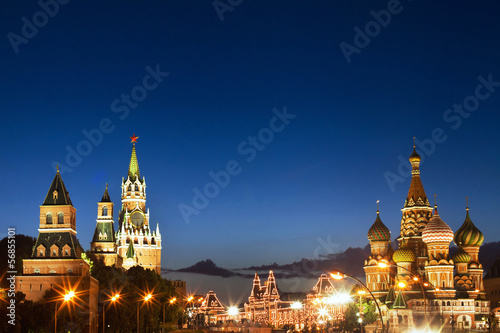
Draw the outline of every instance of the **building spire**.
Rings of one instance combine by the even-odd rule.
[[[140,179],[140,175],[137,157],[136,155],[135,144],[137,141],[138,137],[134,134],[131,138],[131,143],[133,143],[133,145],[131,157],[129,165],[128,175],[131,180],[132,181],[133,181],[137,178],[138,179]]]
[[[430,207],[430,205],[421,181],[420,176],[420,170],[419,168],[421,160],[420,155],[416,151],[415,139],[414,137],[413,151],[409,158],[412,168],[412,178],[407,198],[405,204],[405,208],[408,207],[419,206]]]
[[[105,191],[102,197],[101,202],[111,202],[110,197],[108,191],[108,185],[106,182],[106,186]]]

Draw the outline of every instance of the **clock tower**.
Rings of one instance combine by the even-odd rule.
[[[127,178],[122,178],[121,195],[122,207],[119,216],[119,228],[116,234],[116,241],[118,245],[118,253],[123,259],[123,268],[128,269],[133,266],[137,265],[154,270],[159,274],[161,273],[161,236],[158,224],[151,227],[149,209],[146,208],[146,184],[144,176],[141,180],[135,146],[138,138],[134,135],[131,142],[133,144]]]

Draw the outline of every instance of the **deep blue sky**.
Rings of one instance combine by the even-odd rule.
[[[39,209],[54,175],[53,161],[66,165],[67,146],[75,149],[85,137],[81,131],[97,128],[102,119],[109,118],[114,129],[71,171],[62,174],[77,212],[78,238],[87,249],[95,226],[97,204],[108,181],[110,195],[116,206],[115,222],[120,205],[120,180],[126,175],[131,151],[130,136],[138,135],[137,152],[140,169],[147,182],[147,200],[152,222],[159,221],[163,239],[162,265],[171,268],[185,267],[208,257],[228,268],[277,262],[282,263],[367,244],[366,232],[375,219],[376,199],[381,201],[381,217],[394,236],[398,235],[402,208],[409,185],[409,177],[391,189],[383,175],[388,171],[397,174],[400,155],[406,161],[412,150],[412,137],[427,141],[437,127],[443,130],[448,140],[438,143],[422,165],[422,178],[428,197],[437,192],[441,217],[456,231],[465,218],[465,197],[470,196],[471,217],[489,241],[498,241],[499,169],[500,86],[479,104],[478,109],[460,123],[444,120],[446,110],[475,94],[479,75],[500,82],[499,3],[402,1],[391,21],[347,62],[338,44],[344,42],[354,45],[355,27],[362,29],[375,18],[369,13],[387,8],[388,1],[245,1],[224,14],[221,21],[211,1],[70,1],[15,52],[7,34],[22,35],[23,17],[31,22],[41,8],[35,1],[7,1],[0,12],[0,109],[2,113],[3,158],[0,167],[4,192],[2,226],[15,225],[19,234],[38,235]],[[178,210],[179,203],[192,204],[193,188],[201,189],[210,180],[209,171],[221,171],[229,160],[239,161],[242,171],[187,225]],[[275,108],[281,111],[284,106],[296,117],[250,163],[237,151],[238,145],[268,126]],[[149,66],[154,69],[159,64],[160,71],[171,73],[124,118],[112,110],[111,103],[141,84]],[[333,244],[325,248],[320,245],[329,239]]]

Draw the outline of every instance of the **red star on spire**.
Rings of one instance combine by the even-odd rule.
[[[140,137],[134,135],[131,137],[130,137],[132,141],[130,142],[133,143],[137,142],[137,139]]]

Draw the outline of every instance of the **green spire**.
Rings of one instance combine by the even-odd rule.
[[[388,293],[385,300],[385,304],[389,305],[388,306],[392,303],[394,303],[395,297],[394,287],[393,289],[392,285],[389,289]]]
[[[130,258],[134,258],[135,256],[135,251],[133,246],[133,242],[131,241],[130,241],[126,254],[127,259]]]
[[[129,166],[128,175],[130,177],[131,181],[133,181],[137,178],[138,179],[140,179],[140,173],[137,159],[135,147],[135,140],[133,143],[133,147],[131,157]]]
[[[400,290],[397,295],[392,308],[395,309],[406,309],[407,307],[406,302],[403,295],[402,291]]]

